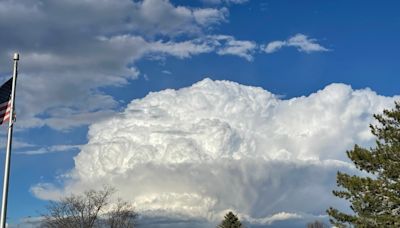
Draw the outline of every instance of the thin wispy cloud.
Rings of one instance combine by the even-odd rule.
[[[242,4],[247,2],[250,0],[201,0],[202,2],[212,4]]]
[[[303,216],[299,214],[293,213],[283,212],[279,212],[267,217],[261,218],[253,218],[247,215],[240,215],[241,218],[246,221],[252,224],[259,225],[270,225],[274,223],[274,222],[281,221],[296,219],[301,219]]]
[[[170,75],[173,73],[171,71],[167,70],[163,70],[162,73],[165,74]]]
[[[216,36],[212,36],[213,39],[218,42],[223,42],[223,44],[219,44],[222,46],[217,50],[217,54],[222,55],[231,55],[238,56],[244,58],[249,61],[253,61],[253,55],[255,51],[258,46],[255,42],[246,40],[236,40],[234,37],[230,36],[222,35],[218,35]]]
[[[75,151],[79,150],[82,145],[55,145],[51,146],[41,147],[37,149],[23,150],[16,151],[15,154],[22,155],[39,155],[53,153],[68,152]],[[33,146],[37,148],[39,146]]]
[[[302,34],[297,34],[285,40],[281,40],[273,41],[262,47],[263,51],[267,53],[272,53],[278,51],[284,47],[293,47],[297,49],[298,51],[308,53],[329,51],[330,49],[324,47],[318,43],[317,44],[318,39],[310,38],[306,35]]]

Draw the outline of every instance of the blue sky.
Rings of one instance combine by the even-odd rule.
[[[82,171],[76,164],[78,154],[92,156],[94,152],[82,147],[101,135],[102,124],[107,125],[111,119],[118,120],[132,100],[141,99],[153,91],[159,105],[173,101],[168,100],[162,101],[164,95],[156,92],[167,89],[194,88],[192,85],[206,78],[236,82],[241,89],[243,85],[258,87],[275,95],[280,101],[307,96],[314,93],[322,97],[327,93],[317,93],[333,83],[343,83],[326,91],[348,91],[340,101],[349,99],[346,108],[360,108],[362,113],[354,118],[367,128],[371,119],[367,116],[391,104],[398,91],[400,66],[398,62],[400,50],[400,16],[397,11],[400,3],[396,1],[248,1],[210,0],[182,1],[154,0],[136,1],[122,0],[115,4],[110,1],[78,3],[80,1],[38,2],[5,0],[0,3],[0,74],[4,80],[10,75],[12,52],[21,52],[20,71],[17,94],[17,126],[12,161],[8,217],[15,224],[22,218],[39,216],[50,197],[42,195],[71,191],[75,188],[82,190],[81,179],[68,180],[67,174]],[[262,214],[255,212],[260,205],[251,205],[243,212],[231,205],[226,207],[254,218],[270,217],[279,212],[291,213],[303,216],[304,220],[324,215],[324,211],[282,206],[280,211],[271,209]],[[371,138],[364,140],[354,139],[336,150],[330,159],[347,162],[343,156],[345,149],[354,143],[369,145]],[[224,87],[233,89],[236,85],[205,84],[198,85],[206,98],[212,88],[222,93]],[[370,98],[367,106],[350,106],[351,97],[364,96]],[[144,109],[155,102],[148,99],[136,106]],[[324,167],[328,170],[326,175],[333,178],[328,186],[335,182],[333,173],[337,170]],[[282,45],[269,53],[264,50],[273,43]],[[236,119],[228,120],[220,117],[234,128]],[[358,128],[346,122],[343,129]],[[222,211],[223,204],[219,206],[210,211]],[[274,222],[265,222],[263,226],[274,226]],[[299,110],[299,116],[312,110]],[[214,119],[219,117],[206,114],[207,118]],[[6,131],[3,127],[1,137],[5,137]],[[132,116],[132,122],[141,120]],[[317,156],[319,161],[323,161],[322,156]],[[306,102],[310,107],[313,100]],[[179,93],[174,99],[181,99]],[[282,116],[287,115],[281,108]],[[293,41],[297,37],[301,43]],[[326,205],[334,201],[328,199]],[[88,135],[91,128],[93,133]]]

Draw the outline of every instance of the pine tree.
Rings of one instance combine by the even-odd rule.
[[[236,215],[234,215],[231,211],[225,215],[223,220],[219,226],[218,224],[218,228],[242,228],[244,227],[241,223]]]
[[[354,214],[347,214],[331,207],[327,212],[331,218],[331,222],[338,227],[354,226],[359,227],[400,227],[400,102],[396,102],[393,110],[384,110],[383,115],[374,115],[374,118],[380,123],[376,126],[370,125],[372,134],[377,138],[375,147],[368,149],[355,145],[353,150],[347,151],[347,155],[354,163],[357,169],[369,173],[363,176],[350,175],[342,172],[338,172],[337,177],[337,183],[341,190],[333,191],[334,195],[349,201]]]

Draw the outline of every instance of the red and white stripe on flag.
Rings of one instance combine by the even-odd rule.
[[[2,124],[7,121],[8,121],[10,117],[11,105],[11,101],[6,101],[8,102],[5,102],[1,104],[0,105],[0,124]]]
[[[0,86],[0,124],[2,124],[8,120],[10,119],[11,103],[11,98],[12,82],[12,78],[9,78],[4,84]]]

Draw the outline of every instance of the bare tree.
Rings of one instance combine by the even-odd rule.
[[[315,222],[309,223],[307,224],[307,228],[325,228],[329,227],[324,223],[319,221],[313,221]]]
[[[44,228],[91,228],[98,227],[125,228],[134,227],[137,216],[132,206],[126,202],[119,200],[117,202],[113,207],[110,202],[110,198],[115,191],[112,187],[105,187],[101,190],[90,190],[81,195],[73,195],[62,198],[60,201],[51,201],[47,208],[47,214],[44,214],[44,220],[40,226]]]
[[[107,215],[105,221],[107,227],[114,228],[127,228],[134,227],[136,222],[137,217],[137,213],[135,213],[133,206],[124,201],[120,200],[119,198],[117,202],[115,205]]]

